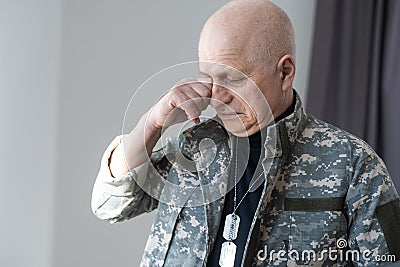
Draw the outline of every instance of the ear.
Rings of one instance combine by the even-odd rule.
[[[279,61],[277,67],[282,84],[281,89],[282,87],[282,91],[286,91],[292,88],[295,75],[296,68],[295,67],[295,61],[292,55],[287,54],[282,57]]]

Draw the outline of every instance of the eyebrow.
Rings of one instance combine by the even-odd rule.
[[[227,68],[222,71],[215,73],[217,77],[220,77],[226,75],[237,75],[239,74],[245,77],[247,76],[246,74],[238,70],[229,68]],[[199,70],[199,74],[205,75],[206,76],[210,77],[212,76],[204,72],[200,71]]]

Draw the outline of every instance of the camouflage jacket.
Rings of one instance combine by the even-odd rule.
[[[263,164],[265,181],[262,195],[248,235],[242,266],[373,266],[400,259],[400,209],[399,198],[383,162],[365,142],[346,132],[319,120],[304,112],[299,96],[296,95],[295,112],[268,128]],[[121,141],[121,136],[115,138],[104,154],[100,170],[93,189],[92,200],[92,209],[96,216],[111,223],[130,219],[142,213],[158,209],[140,266],[205,266],[221,221],[221,213],[224,203],[224,196],[211,201],[208,196],[226,192],[227,181],[225,175],[231,153],[229,136],[215,120],[209,120],[184,132],[178,140],[168,142],[162,150],[153,152],[150,163],[145,163],[121,177],[112,177],[108,165],[111,152]],[[175,164],[183,158],[194,159],[196,170],[183,171]],[[147,182],[157,175],[168,181],[163,187]],[[199,194],[176,190],[185,186],[200,187]],[[206,154],[208,147],[199,145],[202,139],[213,140],[212,152]],[[270,146],[272,136],[276,136],[276,145]],[[202,167],[208,159],[208,168]],[[211,161],[206,155],[212,153]],[[205,203],[196,205],[196,200]]]

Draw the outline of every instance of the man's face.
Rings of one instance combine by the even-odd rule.
[[[200,71],[202,75],[212,78],[213,84],[210,104],[216,111],[219,117],[228,131],[237,136],[245,136],[252,135],[272,121],[272,113],[266,100],[265,96],[259,87],[259,85],[264,87],[269,85],[269,79],[268,75],[263,68],[250,68],[252,66],[240,64],[240,60],[233,62],[226,62],[226,60],[214,61],[219,63],[200,62]],[[200,57],[200,60],[206,60],[209,58]]]
[[[212,94],[210,103],[216,110],[228,131],[237,136],[247,136],[255,133],[268,124],[281,112],[278,108],[282,108],[282,79],[277,67],[278,61],[275,66],[261,66],[253,64],[249,59],[254,59],[259,56],[255,51],[254,45],[262,45],[262,43],[254,42],[249,41],[254,37],[250,26],[246,26],[239,24],[232,25],[233,22],[222,17],[221,19],[215,19],[205,25],[200,39],[198,52],[200,64],[200,72],[213,80]]]

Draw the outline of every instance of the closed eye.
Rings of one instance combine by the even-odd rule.
[[[237,85],[241,84],[247,80],[245,77],[241,77],[229,78],[230,77],[226,78],[226,83],[229,84]]]

